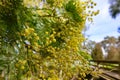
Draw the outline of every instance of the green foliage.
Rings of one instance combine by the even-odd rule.
[[[110,12],[112,17],[115,18],[116,18],[116,17],[120,12],[120,0],[110,0]]]
[[[88,60],[92,60],[92,58],[90,54],[86,52],[80,51],[79,54],[84,57],[84,58]]]
[[[70,0],[66,5],[65,7],[66,11],[70,13],[73,19],[78,22],[83,20],[80,19],[82,19],[76,9],[76,5],[74,1],[75,0]]]

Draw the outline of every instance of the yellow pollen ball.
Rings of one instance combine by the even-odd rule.
[[[56,39],[53,39],[53,42],[56,42]]]
[[[23,66],[21,66],[22,71],[24,69],[26,68]]]
[[[45,34],[48,34],[48,32],[45,32]]]

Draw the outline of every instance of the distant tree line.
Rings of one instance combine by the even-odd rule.
[[[112,37],[107,36],[107,37],[104,38],[104,40],[98,43],[93,44],[94,46],[94,48],[92,48],[91,55],[94,60],[112,60],[116,61],[120,60],[120,37],[116,38],[112,36]],[[104,52],[106,55],[103,55]]]

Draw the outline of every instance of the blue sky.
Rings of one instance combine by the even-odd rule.
[[[109,36],[113,36],[117,37],[120,36],[120,33],[117,32],[117,30],[120,25],[120,16],[116,16],[118,17],[115,19],[113,19],[110,15],[109,11],[109,7],[110,5],[108,0],[92,0],[97,3],[97,6],[95,7],[96,11],[97,9],[101,11],[100,12],[97,16],[94,17],[94,22],[93,23],[86,32],[86,35],[89,35],[89,40],[93,40],[94,41],[99,42],[105,38],[103,37]]]

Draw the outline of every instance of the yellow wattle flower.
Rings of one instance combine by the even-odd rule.
[[[24,70],[26,68],[23,66],[21,66],[21,69]]]
[[[36,35],[35,40],[39,40],[39,37],[37,36]]]
[[[53,42],[56,42],[56,39],[53,39]]]
[[[25,29],[25,36],[28,36],[30,33],[28,29]]]
[[[45,32],[45,34],[48,34],[48,32]]]

